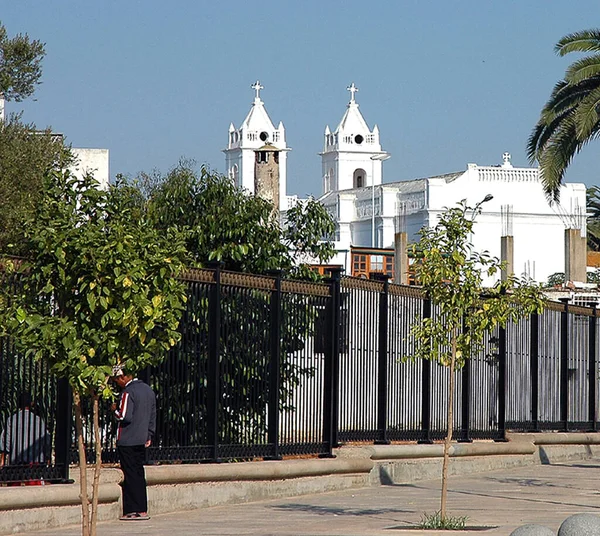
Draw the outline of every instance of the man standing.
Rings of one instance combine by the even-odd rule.
[[[24,465],[43,464],[46,460],[50,444],[50,438],[43,419],[32,411],[32,396],[27,392],[23,392],[19,395],[18,402],[19,410],[6,421],[4,428],[0,434],[0,465]]]
[[[114,403],[112,408],[116,417],[119,421],[117,437],[117,448],[124,477],[122,485],[123,513],[121,520],[145,520],[150,519],[147,513],[147,495],[145,473],[143,464],[145,460],[145,449],[150,445],[155,432],[156,414],[156,396],[150,387],[142,381],[123,371],[120,366],[115,366],[112,372],[114,381],[122,391],[118,405]]]

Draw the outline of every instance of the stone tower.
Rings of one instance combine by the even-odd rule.
[[[268,144],[261,147],[255,151],[254,180],[254,191],[256,195],[271,202],[273,204],[276,215],[280,209],[280,157],[281,151],[273,145]]]
[[[232,122],[229,127],[228,146],[224,151],[226,159],[226,168],[228,176],[232,178],[238,186],[242,187],[253,194],[258,193],[256,189],[257,182],[255,173],[259,166],[256,155],[264,152],[270,155],[275,151],[277,155],[278,165],[277,173],[278,177],[277,193],[278,199],[276,206],[286,209],[286,158],[288,149],[285,138],[285,129],[282,122],[275,128],[260,97],[260,91],[265,88],[258,81],[251,86],[255,93],[254,101],[248,114],[239,128],[236,128]],[[265,146],[274,148],[270,150],[262,150]],[[259,183],[263,183],[265,178],[261,177]],[[260,169],[266,163],[260,162]],[[270,164],[274,164],[274,156]],[[270,191],[276,191],[272,187]]]

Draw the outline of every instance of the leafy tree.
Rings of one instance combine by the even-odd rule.
[[[600,133],[600,122],[598,112],[600,104],[600,28],[576,32],[565,36],[555,46],[556,53],[561,56],[574,52],[590,53],[591,54],[572,63],[567,69],[563,78],[554,87],[548,100],[542,109],[539,119],[530,136],[527,149],[530,162],[539,162],[542,182],[547,197],[553,201],[559,201],[560,187],[567,168],[576,154],[589,142],[597,138]]]
[[[552,288],[556,286],[563,286],[565,283],[565,273],[563,272],[557,272],[555,273],[550,275],[545,285],[546,288]]]
[[[177,330],[185,299],[184,286],[176,280],[184,253],[182,237],[176,232],[159,233],[147,218],[135,217],[115,187],[107,192],[99,190],[92,177],[74,178],[65,173],[52,172],[47,176],[42,201],[35,209],[23,232],[29,256],[16,270],[14,275],[22,278],[19,291],[7,295],[8,285],[3,285],[4,303],[0,310],[0,328],[14,340],[18,349],[48,363],[56,375],[67,378],[73,391],[80,467],[84,535],[95,534],[101,454],[98,401],[114,396],[107,382],[113,365],[120,364],[133,373],[161,360],[180,338]],[[95,462],[91,511],[87,492],[86,457],[82,426],[82,400],[88,398],[92,401]]]
[[[272,270],[283,270],[293,277],[314,278],[313,273],[307,270],[307,262],[329,262],[334,252],[331,242],[322,238],[332,235],[335,225],[321,204],[312,199],[287,211],[287,225],[283,229],[273,215],[272,204],[257,196],[249,195],[224,176],[213,172],[203,165],[197,174],[190,162],[182,162],[164,177],[158,173],[141,175],[135,180],[124,185],[129,189],[130,202],[141,210],[146,198],[148,213],[159,229],[177,228],[184,232],[191,262],[198,266],[202,266],[211,261],[220,261],[227,270],[264,274]]]
[[[596,251],[600,251],[600,187],[594,185],[587,189],[587,211],[588,215],[587,220],[587,243],[589,250]]]
[[[447,479],[448,473],[449,451],[452,437],[455,371],[463,366],[466,360],[483,350],[484,336],[498,325],[502,326],[541,308],[543,302],[539,289],[525,281],[512,278],[491,288],[483,288],[483,278],[496,276],[501,271],[501,263],[486,252],[478,254],[468,240],[473,230],[475,217],[480,213],[481,202],[472,208],[463,201],[456,207],[445,210],[435,227],[420,230],[420,242],[413,247],[416,263],[417,278],[431,300],[436,312],[431,318],[425,318],[413,325],[411,332],[417,342],[413,359],[428,359],[448,368],[449,374],[447,417],[447,433],[444,446],[440,516],[443,521],[446,517]]]
[[[45,54],[45,45],[37,40],[32,40],[26,35],[19,34],[9,39],[5,27],[0,22],[0,119],[3,119],[3,100],[9,101],[14,100],[18,102],[32,95],[36,85],[40,83],[42,71],[41,62]]]
[[[41,196],[42,188],[42,179],[46,173],[53,170],[57,171],[67,168],[74,160],[72,153],[64,144],[62,138],[52,134],[49,129],[42,131],[36,130],[35,126],[22,124],[19,117],[12,116],[5,122],[0,121],[0,252],[21,255],[26,254],[25,247],[22,237],[26,220],[30,217]]]
[[[334,224],[322,205],[313,200],[298,205],[288,211],[284,229],[273,216],[272,205],[260,197],[250,195],[234,185],[231,180],[202,166],[198,173],[190,162],[183,162],[164,176],[157,172],[139,175],[136,179],[122,184],[121,193],[132,210],[142,214],[146,212],[161,232],[176,228],[184,234],[190,264],[201,267],[212,261],[220,261],[222,269],[268,275],[272,270],[281,270],[289,277],[317,280],[320,276],[309,268],[308,262],[327,262],[333,254],[332,243],[321,240],[333,233]],[[270,293],[257,290],[244,295],[234,292],[224,292],[221,297],[221,308],[229,313],[222,316],[224,337],[220,345],[220,366],[226,371],[220,397],[220,419],[225,426],[220,432],[223,443],[235,443],[251,434],[256,442],[264,439],[268,398],[265,388],[270,372],[269,339]],[[280,399],[282,408],[291,409],[293,387],[315,371],[311,365],[303,362],[296,354],[311,333],[316,315],[316,307],[304,296],[285,294],[282,299],[282,318]],[[180,347],[169,356],[169,367],[187,371],[186,376],[191,377],[205,366],[208,353],[206,333],[209,312],[206,298],[191,294],[188,304],[187,336],[196,342],[194,349]],[[183,424],[193,418],[196,422],[206,422],[202,410],[192,416],[186,408],[179,408],[176,388],[163,389],[166,383],[160,380],[161,371],[157,371],[155,381],[164,405],[170,408],[165,418],[171,419],[172,429],[189,430]],[[191,381],[183,386],[190,400],[203,400],[203,387],[200,382]],[[193,431],[194,437],[181,437],[182,444],[202,444],[203,438]],[[240,397],[240,393],[254,393],[250,396]]]

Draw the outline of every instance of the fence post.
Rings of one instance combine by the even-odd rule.
[[[269,394],[268,407],[268,442],[272,447],[272,454],[264,459],[277,460],[282,459],[279,449],[279,430],[280,372],[281,332],[281,321],[282,273],[280,269],[269,272],[274,278],[274,288],[271,293],[270,346]]]
[[[597,309],[595,304],[592,309],[592,314],[589,318],[589,329],[588,370],[589,371],[588,376],[589,392],[588,396],[589,400],[589,404],[588,417],[591,422],[591,427],[593,431],[597,431],[597,406],[596,402],[597,392],[596,388],[598,379],[598,374],[596,348],[596,337]]]
[[[531,414],[533,429],[533,431],[539,431],[539,313],[532,313],[530,319],[531,324],[530,335],[530,362],[531,400]]]
[[[499,441],[506,441],[505,437],[506,425],[506,394],[507,388],[506,359],[506,328],[501,326],[498,329],[498,346],[499,350],[498,355],[498,429],[500,437]]]
[[[569,298],[561,298],[560,300],[564,305],[564,311],[561,312],[561,329],[560,352],[560,419],[566,432],[569,429],[568,422],[569,407],[568,402],[568,346],[569,341],[568,334],[568,323],[569,308],[568,304]]]
[[[55,446],[55,463],[61,473],[61,478],[63,482],[70,482],[69,474],[71,443],[72,403],[72,395],[68,380],[65,378],[59,378],[57,382],[56,427]]]
[[[341,331],[340,327],[341,309],[341,276],[343,269],[335,267],[330,269],[331,276],[329,280],[331,291],[331,296],[329,304],[328,327],[329,340],[326,346],[324,369],[324,396],[323,429],[323,441],[327,446],[328,452],[321,455],[323,457],[332,457],[332,448],[338,447],[338,416],[339,394],[339,359]]]
[[[426,359],[422,360],[421,395],[421,405],[422,438],[417,442],[421,444],[425,443],[429,444],[433,442],[431,438],[431,361]],[[431,318],[432,310],[432,304],[429,297],[425,297],[423,301],[423,319]]]
[[[461,403],[462,407],[461,418],[461,427],[462,437],[458,438],[458,442],[463,442],[468,443],[472,442],[470,435],[471,400],[471,357],[465,360],[462,371],[462,398]]]
[[[214,269],[214,282],[209,291],[208,340],[207,387],[207,441],[211,451],[211,459],[215,462],[219,461],[219,421],[218,417],[220,390],[220,369],[219,365],[221,325],[221,262],[209,263],[209,268]]]
[[[374,273],[372,278],[383,283],[383,288],[379,298],[378,352],[377,411],[377,438],[374,444],[389,444],[390,442],[387,437],[387,408],[388,384],[387,380],[388,342],[388,326],[389,282],[389,275],[381,273]]]

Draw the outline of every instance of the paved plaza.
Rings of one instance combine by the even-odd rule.
[[[482,527],[487,530],[442,532],[406,529],[419,521],[423,512],[433,513],[439,509],[440,482],[436,480],[397,485],[389,485],[252,503],[224,506],[153,516],[150,521],[106,522],[98,524],[98,536],[130,535],[165,536],[269,535],[274,536],[406,536],[444,534],[477,534],[493,536],[508,535],[517,527],[529,523],[543,524],[556,532],[564,519],[575,513],[594,513],[600,515],[600,458],[552,465],[530,466],[472,475],[451,477],[449,483],[448,514],[456,516],[468,516],[468,525]],[[33,533],[40,536],[75,536],[81,533],[77,526]]]

